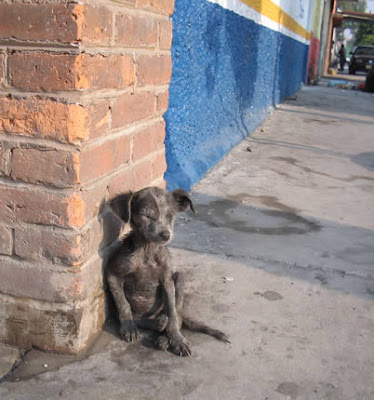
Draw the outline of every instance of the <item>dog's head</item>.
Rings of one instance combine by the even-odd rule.
[[[142,236],[148,242],[154,242],[160,244],[165,245],[171,241],[173,233],[174,223],[176,213],[190,209],[195,212],[192,201],[188,194],[182,189],[178,189],[172,192],[167,192],[162,189],[155,187],[149,187],[134,193],[128,193],[119,195],[110,201],[110,205],[113,211],[126,223],[130,222],[132,229]]]

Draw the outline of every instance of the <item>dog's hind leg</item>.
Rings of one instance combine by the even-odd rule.
[[[173,274],[173,279],[175,287],[175,307],[178,314],[180,317],[182,312],[185,290],[185,283],[184,274],[180,273],[181,272],[177,272]],[[165,333],[161,333],[155,341],[155,347],[160,350],[164,351],[168,350],[170,346],[170,342],[169,338]],[[166,321],[164,328],[166,327],[168,321],[168,317],[164,314],[162,314],[156,319],[160,320],[164,317]],[[179,323],[181,326],[182,322],[181,316],[179,319]],[[159,330],[159,332],[163,332],[163,330]]]
[[[173,274],[173,278],[175,287],[175,305],[177,313],[181,316],[183,305],[185,293],[185,281],[184,274],[180,272],[176,272]]]
[[[164,314],[160,314],[159,316],[153,319],[146,318],[138,319],[135,320],[137,327],[143,329],[154,330],[152,331],[162,332],[164,331],[168,323],[168,317]]]

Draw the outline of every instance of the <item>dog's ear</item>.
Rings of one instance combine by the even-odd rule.
[[[121,219],[126,223],[130,222],[131,216],[131,204],[133,196],[133,195],[132,191],[128,193],[119,195],[110,200],[109,204],[113,212]]]
[[[177,189],[172,192],[171,193],[175,202],[177,211],[181,212],[186,211],[189,207],[194,214],[196,212],[195,211],[192,200],[188,194],[188,193],[181,189]]]

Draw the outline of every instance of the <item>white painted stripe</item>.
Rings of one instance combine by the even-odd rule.
[[[306,39],[292,31],[286,28],[282,25],[259,13],[252,8],[243,3],[239,0],[205,0],[211,3],[217,4],[224,8],[233,12],[245,18],[253,21],[258,24],[268,28],[274,31],[279,32],[284,35],[308,45],[309,45],[310,41]]]

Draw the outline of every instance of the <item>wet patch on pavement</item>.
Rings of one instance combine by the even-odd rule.
[[[272,235],[282,235],[305,234],[312,232],[320,231],[322,227],[319,223],[301,216],[288,210],[294,211],[292,208],[282,205],[273,197],[267,195],[265,202],[274,204],[288,211],[282,211],[271,209],[258,209],[242,203],[228,199],[218,199],[205,204],[200,204],[196,207],[198,212],[194,219],[199,220],[205,223],[209,226],[217,228],[222,227],[249,234]]]

